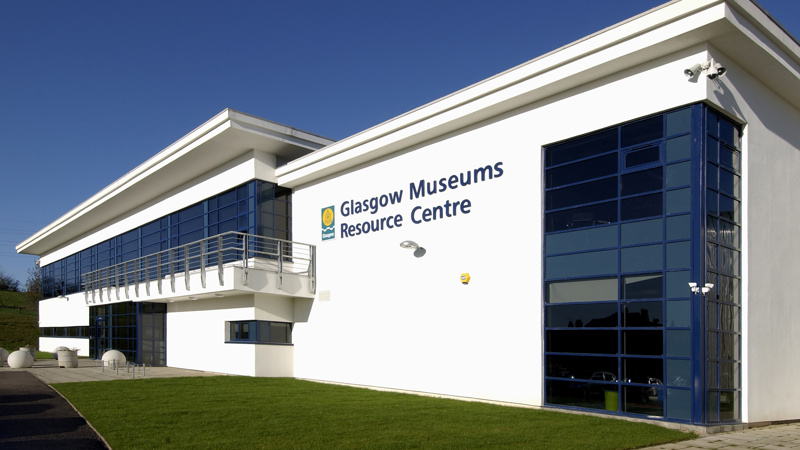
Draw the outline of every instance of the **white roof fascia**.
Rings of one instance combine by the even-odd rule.
[[[744,25],[737,25],[740,20],[746,25],[752,23],[730,9],[735,8],[751,18],[765,34],[758,39],[763,43],[779,42],[781,47],[772,53],[774,58],[788,62],[795,61],[800,53],[797,42],[761,8],[747,0],[677,0],[656,8],[443,98],[291,162],[276,171],[280,185],[294,188],[410,146],[548,96],[693,45],[705,42],[737,30],[744,32]]]
[[[98,205],[112,199],[128,186],[136,183],[148,174],[158,170],[161,166],[183,150],[191,150],[193,143],[204,137],[212,137],[216,133],[207,136],[216,129],[217,133],[221,131],[219,127],[223,126],[230,118],[231,111],[226,109],[215,116],[197,128],[118,179],[53,222],[16,246],[16,251],[23,254],[29,247],[57,230],[61,229],[77,217],[86,214]]]
[[[100,206],[108,204],[126,194],[130,188],[140,186],[151,176],[157,174],[175,161],[230,129],[242,130],[275,141],[284,142],[309,151],[321,148],[335,141],[230,109],[226,109],[109,185],[15,247],[17,252],[41,255],[55,247],[88,231],[85,226],[77,226],[77,221],[87,217]],[[58,237],[56,242],[44,245],[44,242],[70,226],[79,228]]]
[[[723,3],[723,0],[699,0],[685,1],[675,0],[625,21],[471,86],[428,104],[308,155],[298,159],[278,169],[277,174],[282,185],[293,187],[313,180],[308,175],[325,167],[318,164],[337,155],[432,118],[509,88],[527,80],[537,77],[603,50],[607,49],[687,17],[695,17],[682,25],[696,28],[723,17],[722,9],[716,8],[711,12],[712,18],[706,18],[704,24],[696,19],[698,13]],[[323,176],[331,171],[324,171],[318,175]],[[668,39],[674,36],[667,34],[664,38]]]
[[[738,10],[730,8],[726,9],[726,18],[731,23],[755,45],[768,56],[771,64],[777,64],[789,74],[790,78],[800,79],[800,44],[778,23],[760,7],[747,0],[742,1],[737,0],[734,6],[739,6]],[[751,17],[763,16],[768,19],[754,22],[748,20],[741,13],[743,12]],[[728,51],[729,56],[733,57],[737,56],[735,51]],[[777,73],[774,68],[769,73]]]

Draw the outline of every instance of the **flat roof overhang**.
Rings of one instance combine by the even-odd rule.
[[[794,105],[800,108],[800,44],[756,4],[748,0],[677,0],[658,7],[521,65],[298,159],[276,170],[279,184],[291,188],[299,187],[484,120],[551,96],[687,48],[704,44],[719,50]]]
[[[272,154],[287,160],[294,159],[330,144],[335,141],[230,109],[226,109],[202,125],[151,158],[18,245],[16,249],[18,253],[44,255],[65,244],[164,194],[250,151],[254,150]]]

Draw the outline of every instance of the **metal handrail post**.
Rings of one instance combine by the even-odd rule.
[[[217,239],[217,255],[218,273],[219,285],[222,286],[224,285],[223,260],[222,245],[222,236],[218,234]]]
[[[189,246],[188,244],[184,246],[184,265],[185,287],[188,292],[190,289],[190,267]]]
[[[175,290],[175,255],[174,248],[169,250],[169,268],[170,274],[171,290],[174,294]]]
[[[200,244],[200,270],[201,286],[204,290],[206,287],[206,275],[205,271],[206,265],[206,254],[205,250],[206,246],[206,241]]]
[[[128,273],[129,275],[128,266],[128,262],[124,262],[122,266],[123,270],[122,277],[123,275],[124,292],[127,300],[128,298],[129,300],[129,292]]]
[[[150,292],[149,261],[150,257],[145,257],[144,273],[145,283],[145,289],[147,296],[150,296]]]
[[[247,281],[248,273],[248,263],[249,255],[248,244],[249,242],[248,235],[244,234],[239,234],[242,238],[242,254],[243,262],[242,260],[243,268],[243,285],[247,285],[248,279]]]
[[[162,265],[161,263],[162,257],[161,253],[157,253],[156,269],[157,273],[157,286],[159,295],[163,294],[162,293]]]

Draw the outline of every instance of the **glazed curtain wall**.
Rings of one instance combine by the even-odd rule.
[[[49,298],[81,291],[81,278],[83,274],[181,245],[230,231],[237,231],[282,239],[291,240],[291,192],[268,182],[255,180],[180,210],[41,268],[42,290],[43,298]]]
[[[548,404],[595,409],[697,423],[739,420],[739,333],[739,184],[738,128],[701,104],[663,113],[549,146],[544,149],[545,218],[544,234],[545,400]],[[691,293],[688,282],[716,284],[707,295]],[[701,392],[692,386],[706,386]]]

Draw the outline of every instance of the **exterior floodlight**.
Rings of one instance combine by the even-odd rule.
[[[700,64],[696,64],[690,68],[684,70],[684,73],[687,78],[692,78],[698,74],[701,70],[701,66]]]
[[[712,59],[703,63],[696,64],[689,68],[684,70],[685,76],[690,80],[698,76],[700,72],[707,71],[707,77],[711,80],[724,76],[728,69]]]
[[[400,243],[400,247],[402,248],[409,249],[415,249],[419,248],[419,246],[416,242],[407,240]]]
[[[407,240],[400,243],[400,248],[410,249],[414,249],[414,253],[413,253],[415,257],[419,258],[425,255],[426,251],[423,247],[421,247],[414,241]]]

